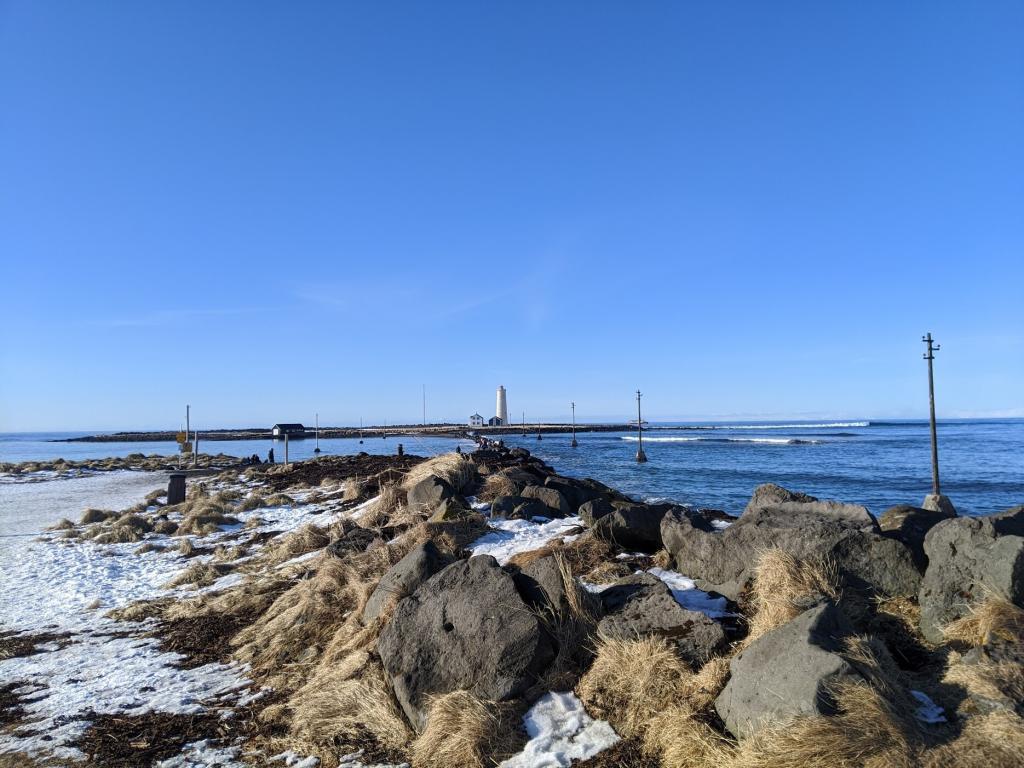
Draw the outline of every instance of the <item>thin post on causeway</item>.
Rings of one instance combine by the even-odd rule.
[[[648,461],[642,446],[642,427],[641,404],[641,393],[639,388],[636,393],[638,418],[637,422],[638,426],[638,450],[636,456],[637,463],[644,463]]]
[[[318,412],[315,415],[315,448],[314,453],[318,455],[321,451],[319,447],[319,435],[318,416]]]
[[[571,401],[572,419],[572,438],[570,446],[574,448],[578,447],[578,443],[576,438],[575,427],[575,403]]]
[[[934,387],[933,368],[934,352],[940,349],[940,345],[934,343],[931,333],[929,332],[921,339],[927,346],[927,350],[923,356],[928,366],[928,375],[930,419],[931,453],[933,495],[937,496],[941,494],[940,486],[938,458]]]

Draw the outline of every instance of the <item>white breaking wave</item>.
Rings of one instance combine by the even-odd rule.
[[[702,429],[727,430],[794,429],[814,429],[845,428],[866,427],[870,426],[870,422],[866,421],[860,421],[858,422],[839,422],[808,424],[772,424],[750,425],[712,425],[705,427],[698,427]]]
[[[656,443],[695,442],[728,443],[743,443],[788,445],[809,444],[817,444],[822,441],[791,438],[722,438],[700,437],[676,437],[645,437],[643,441]],[[619,439],[636,442],[640,439],[635,436],[623,436]]]

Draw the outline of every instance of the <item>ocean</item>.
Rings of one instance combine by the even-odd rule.
[[[592,477],[638,498],[670,500],[739,514],[756,486],[767,481],[823,498],[863,504],[877,514],[898,503],[920,504],[931,488],[929,435],[927,421],[762,422],[653,425],[666,428],[644,432],[644,446],[649,462],[636,464],[636,433],[577,433],[578,448],[570,448],[570,435],[505,436],[508,445],[524,447],[566,475]],[[1024,419],[940,421],[938,429],[942,489],[962,514],[985,515],[1024,503]],[[66,433],[0,434],[0,463],[62,458],[81,459],[144,453],[173,454],[173,443],[57,443],[52,440],[73,435]],[[471,443],[453,438],[395,436],[380,438],[320,440],[322,455],[359,452],[393,453],[401,442],[407,452],[426,456],[452,450],[458,444],[471,449]],[[283,457],[283,444],[265,440],[201,442],[203,452],[264,456],[273,444],[279,462]],[[313,439],[290,441],[290,458],[296,460],[313,457]],[[12,500],[0,483],[0,509]]]

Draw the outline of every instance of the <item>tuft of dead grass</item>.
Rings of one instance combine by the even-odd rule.
[[[501,471],[488,475],[477,497],[480,501],[492,502],[497,498],[501,496],[514,496],[519,494],[524,486],[513,479],[507,471]]]
[[[240,522],[237,518],[223,514],[219,508],[213,505],[201,505],[187,514],[180,523],[175,533],[180,536],[185,535],[192,535],[203,536],[219,532],[222,526],[239,524]]]
[[[951,654],[949,666],[943,677],[943,682],[962,688],[969,695],[960,705],[960,713],[964,715],[975,715],[978,707],[974,699],[980,699],[1010,708],[1024,701],[1024,669],[1020,664],[1010,661],[995,661],[985,657],[972,663],[963,663],[959,655]]]
[[[998,594],[988,594],[980,601],[970,606],[967,615],[943,627],[943,634],[946,640],[960,641],[974,647],[986,645],[995,639],[999,639],[1018,644],[1024,644],[1024,610]]]
[[[1024,766],[1024,720],[1012,712],[1003,710],[968,718],[965,722],[959,735],[954,741],[926,752],[922,755],[921,768],[993,768],[997,766]]]
[[[353,502],[358,500],[362,495],[366,488],[366,482],[363,478],[357,477],[352,477],[345,480],[342,500],[346,502]]]
[[[434,697],[430,702],[425,728],[412,744],[412,762],[415,768],[449,768],[453,766],[476,768],[492,765],[515,753],[521,743],[519,714],[514,703],[483,701],[469,691],[460,690]]]
[[[274,565],[283,563],[294,558],[326,547],[330,542],[330,538],[325,530],[313,524],[309,523],[296,530],[282,537],[274,544],[268,547],[262,558],[267,564]]]
[[[329,750],[337,739],[357,740],[364,732],[369,732],[385,747],[398,750],[406,747],[412,737],[412,733],[402,716],[394,699],[380,663],[364,652],[356,652],[334,664],[323,667],[292,698],[289,704],[294,713],[292,731],[293,735]]]
[[[402,488],[407,490],[424,479],[432,475],[436,476],[444,480],[457,492],[461,492],[476,478],[476,470],[475,465],[469,457],[460,453],[451,452],[437,456],[413,466],[406,474],[402,482]]]
[[[656,715],[671,707],[685,702],[685,683],[691,672],[685,663],[679,658],[666,640],[656,637],[648,637],[631,640],[600,637],[594,662],[578,684],[576,692],[591,712],[611,723],[617,732],[626,737],[642,736],[645,728]]]
[[[659,757],[662,768],[722,768],[729,765],[735,754],[735,743],[711,727],[703,720],[695,716],[691,708],[685,705],[675,705],[658,714],[651,720],[644,737],[643,747],[646,754]]]
[[[208,586],[230,571],[230,566],[201,562],[194,562],[163,585],[164,589],[171,589],[186,585],[192,585],[198,588]]]
[[[883,695],[868,684],[844,682],[835,686],[832,691],[838,712],[833,716],[798,716],[762,729],[741,743],[729,764],[730,768],[804,768],[832,766],[839,768],[908,768],[915,764],[915,751],[911,736],[917,726],[911,721],[914,710],[899,712]]]
[[[760,553],[755,568],[755,574],[750,593],[750,602],[753,613],[749,622],[749,634],[745,641],[746,645],[767,632],[790,621],[822,597],[838,599],[838,578],[835,563],[829,559],[815,559],[799,560],[781,549],[772,548]]]
[[[112,511],[96,509],[87,509],[83,514],[79,523],[84,525],[98,523],[117,516],[117,513]]]

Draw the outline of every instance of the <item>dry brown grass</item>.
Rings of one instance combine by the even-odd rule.
[[[581,674],[592,658],[592,643],[600,611],[600,601],[582,588],[574,576],[567,561],[561,553],[555,553],[553,557],[560,576],[565,599],[555,606],[547,606],[537,611],[538,618],[554,640],[557,650],[556,657],[547,668],[539,682],[541,691],[572,689],[578,681]]]
[[[622,736],[642,736],[649,722],[659,713],[673,706],[685,703],[685,683],[692,673],[665,639],[654,637],[626,640],[603,637],[599,639],[595,660],[576,688],[578,695],[592,713],[609,721]]]
[[[378,495],[371,505],[359,518],[359,524],[365,527],[379,527],[387,524],[390,519],[401,514],[406,506],[406,496],[404,491],[396,485],[382,485]]]
[[[535,550],[517,553],[509,559],[508,563],[522,568],[546,556],[557,553],[564,558],[574,576],[585,577],[610,563],[617,566],[614,556],[614,549],[610,544],[594,536],[591,532],[587,531],[568,544],[559,539]],[[626,572],[631,574],[632,570],[627,567]]]
[[[958,655],[951,654],[949,666],[943,678],[943,682],[961,688],[970,696],[1001,704],[1012,708],[1015,703],[1024,702],[1024,668],[1019,664],[1008,661],[995,661],[985,658],[974,663],[963,663]],[[977,706],[972,698],[965,698],[960,705],[960,713],[964,715],[976,714]]]
[[[515,753],[521,739],[516,739],[520,725],[519,714],[512,704],[481,700],[469,691],[456,691],[433,698],[430,703],[425,728],[412,745],[412,762],[415,768],[449,768],[456,766],[467,768],[483,768]]]
[[[297,530],[283,536],[267,547],[261,558],[262,561],[269,565],[278,565],[294,558],[326,547],[330,542],[330,538],[324,529],[312,524],[308,523]]]
[[[364,479],[359,477],[352,477],[344,480],[344,489],[342,499],[346,502],[353,502],[358,500],[362,495],[366,487],[366,483]]]
[[[83,514],[79,523],[84,525],[98,523],[117,516],[117,513],[112,511],[95,509],[87,509]]]
[[[156,617],[162,616],[166,610],[176,604],[173,598],[155,598],[157,599],[139,601],[108,611],[105,615],[109,618],[119,621],[128,621],[137,622]]]
[[[958,737],[954,741],[923,753],[921,762],[922,768],[989,768],[1017,766],[1024,766],[1024,720],[1010,711],[998,711],[989,714],[972,717],[966,720]]]
[[[481,501],[492,502],[497,498],[501,496],[514,496],[519,494],[524,486],[515,480],[505,471],[500,471],[487,476],[482,488],[476,497]]]
[[[836,599],[838,595],[836,566],[831,560],[798,560],[780,549],[772,548],[760,553],[755,568],[755,574],[750,593],[750,603],[753,613],[749,622],[749,633],[744,644],[748,644],[765,633],[790,621],[809,607],[820,597]]]
[[[717,768],[728,766],[735,755],[735,743],[712,728],[703,720],[697,717],[688,705],[673,705],[653,717],[646,730],[643,747],[647,754],[658,757],[662,768]]]
[[[988,594],[981,601],[970,606],[968,614],[944,627],[943,634],[946,640],[959,641],[975,647],[984,645],[996,638],[1019,644],[1024,644],[1024,610],[1000,595]]]
[[[176,530],[176,536],[188,535],[204,536],[221,531],[221,526],[240,524],[237,518],[223,514],[217,506],[203,504],[187,513]]]
[[[728,765],[732,768],[907,768],[914,765],[915,753],[912,738],[917,726],[911,720],[914,710],[903,712],[895,709],[886,698],[868,684],[844,682],[832,690],[838,711],[834,716],[798,716],[762,729],[741,743]]]
[[[458,492],[470,484],[476,476],[475,464],[464,454],[452,452],[440,455],[413,466],[405,475],[402,482],[402,487],[407,490],[417,483],[429,476],[434,475],[444,480]]]
[[[230,566],[199,562],[194,562],[176,575],[163,585],[166,590],[186,585],[193,585],[198,588],[208,586],[230,571]]]
[[[57,531],[73,529],[76,525],[74,523],[66,518],[62,518],[56,523],[48,527],[46,530],[52,530]]]
[[[292,698],[289,704],[294,713],[292,731],[295,736],[320,746],[322,750],[330,750],[337,739],[357,740],[365,731],[371,733],[381,745],[391,749],[403,749],[413,736],[398,708],[379,662],[371,659],[366,652],[356,652],[332,665],[321,668]]]
[[[144,538],[144,534],[140,529],[129,526],[117,526],[107,530],[94,532],[91,537],[96,543],[101,544],[131,543],[140,541]]]

